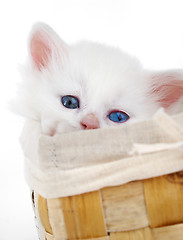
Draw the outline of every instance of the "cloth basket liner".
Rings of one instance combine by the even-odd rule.
[[[25,157],[25,174],[27,182],[30,188],[34,190],[45,198],[53,198],[69,196],[97,190],[107,186],[112,186],[124,184],[131,181],[155,177],[183,170],[183,113],[171,116],[166,114],[161,108],[150,121],[148,120],[131,124],[123,124],[118,127],[112,127],[101,129],[64,133],[53,136],[48,136],[42,133],[40,122],[32,120],[27,120],[20,138],[21,145],[23,149]]]

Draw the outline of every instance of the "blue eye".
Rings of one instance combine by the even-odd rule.
[[[71,109],[75,109],[79,108],[79,101],[76,97],[69,95],[65,95],[67,96],[63,96],[61,99],[61,101],[64,107],[65,106],[67,108]]]
[[[108,116],[109,119],[114,122],[121,123],[126,122],[130,117],[125,112],[119,111],[112,111]]]

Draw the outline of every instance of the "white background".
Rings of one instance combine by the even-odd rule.
[[[88,39],[105,43],[120,47],[124,50],[138,57],[146,68],[153,69],[183,68],[183,0],[62,0],[52,0],[48,1],[44,0],[18,0],[14,1],[7,0],[0,2],[0,90],[0,154],[1,158],[0,171],[0,240],[9,240],[13,239],[22,240],[36,240],[37,238],[30,198],[29,189],[25,182],[23,172],[23,157],[18,140],[23,124],[23,119],[14,115],[7,110],[7,103],[15,94],[16,84],[20,79],[18,71],[18,65],[22,63],[26,57],[27,51],[27,37],[32,24],[37,21],[42,21],[47,23],[53,27],[66,42],[70,43],[80,39]]]

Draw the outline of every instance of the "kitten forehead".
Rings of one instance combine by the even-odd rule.
[[[139,81],[143,81],[143,73],[142,68],[138,60],[124,53],[117,48],[110,47],[96,43],[86,42],[81,42],[71,47],[70,59],[72,71],[78,74],[79,81],[82,81],[82,84],[87,87],[88,91],[89,91],[94,95],[98,95],[98,94],[110,97],[110,92],[111,94],[115,93],[115,95],[121,94],[125,91],[128,91],[128,86],[131,89],[135,88],[139,85]]]
[[[71,62],[74,68],[81,72],[84,77],[89,79],[91,83],[93,82],[97,82],[97,84],[108,84],[106,83],[113,84],[120,84],[115,81],[120,81],[120,83],[125,84],[125,82],[129,81],[129,78],[132,78],[137,75],[141,74],[141,66],[139,62],[134,58],[120,51],[119,49],[101,45],[101,44],[85,42],[82,42],[73,46],[71,52]]]
[[[49,89],[53,87],[58,94],[63,95],[73,95],[78,97],[82,102],[84,108],[91,106],[95,109],[105,106],[117,106],[121,104],[125,106],[125,102],[137,102],[139,97],[138,91],[142,96],[142,91],[140,88],[145,84],[138,84],[144,80],[144,73],[138,60],[124,53],[116,48],[110,47],[96,43],[86,42],[81,42],[70,47],[68,62],[67,60],[62,67],[56,67],[54,63],[48,83],[51,84]]]
[[[126,54],[119,49],[117,48],[111,47],[96,43],[88,42],[81,42],[71,47],[71,57],[72,61],[76,67],[80,67],[80,71],[87,71],[90,77],[95,76],[96,72],[100,77],[108,79],[110,77],[116,77],[114,76],[121,77],[119,76],[126,73],[131,74],[129,73],[134,74],[135,71],[139,71],[141,70],[141,66],[138,60]]]

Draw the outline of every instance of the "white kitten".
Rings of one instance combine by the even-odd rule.
[[[41,121],[43,132],[52,136],[57,132],[65,132],[82,129],[92,129],[101,127],[114,126],[149,118],[152,116],[159,107],[164,107],[169,113],[173,112],[178,101],[183,95],[183,72],[179,71],[175,72],[151,73],[145,71],[137,60],[115,48],[110,47],[95,43],[87,42],[82,42],[69,46],[61,40],[57,34],[49,27],[43,23],[39,23],[34,26],[30,35],[29,48],[30,53],[28,62],[23,71],[23,76],[24,80],[19,93],[19,99],[16,105],[16,112],[28,118]]]

